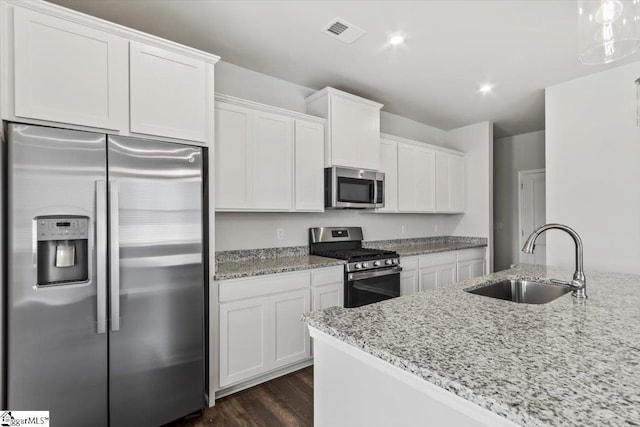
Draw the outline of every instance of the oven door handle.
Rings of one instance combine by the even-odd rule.
[[[352,273],[348,273],[348,281],[355,281],[367,279],[377,277],[381,277],[395,274],[399,274],[402,270],[402,266],[395,266],[388,269],[365,272]]]

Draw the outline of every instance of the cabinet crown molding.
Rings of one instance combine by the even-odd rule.
[[[32,0],[28,1],[20,0],[0,0],[3,6],[9,5],[16,6],[47,14],[79,24],[96,29],[131,40],[145,43],[153,45],[182,54],[185,54],[204,61],[211,64],[215,64],[220,60],[219,56],[171,41],[111,22],[61,6],[41,0]]]
[[[287,116],[295,119],[299,119],[320,124],[326,124],[326,119],[320,117],[289,110],[282,108],[260,103],[253,101],[225,94],[215,93],[215,102],[223,102],[258,110],[272,113]]]
[[[332,95],[337,96],[354,101],[364,103],[376,108],[380,109],[385,105],[368,99],[355,95],[330,87],[326,87],[305,98],[305,102],[308,104],[313,102],[327,95]]]
[[[463,155],[466,153],[459,151],[455,150],[432,144],[424,142],[409,139],[393,135],[382,133],[380,133],[380,138],[408,144],[433,150],[439,152],[452,154],[459,155]]]

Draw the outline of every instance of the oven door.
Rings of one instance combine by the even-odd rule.
[[[400,296],[400,273],[402,269],[399,265],[394,267],[370,271],[346,273],[345,288],[345,307],[349,308],[362,306]]]

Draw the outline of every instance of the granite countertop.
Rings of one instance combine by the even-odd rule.
[[[521,265],[513,269],[458,283],[449,287],[393,299],[355,309],[333,308],[304,315],[309,325],[521,425],[530,426],[640,425],[640,276],[611,273],[586,272],[588,300],[581,302],[567,294],[549,303],[540,305],[520,304],[467,293],[462,289],[485,283],[515,277],[569,280],[573,270],[529,265]]]
[[[448,236],[447,237],[437,237],[380,241],[365,242],[366,247],[391,250],[395,251],[401,256],[411,256],[458,250],[481,247],[487,247],[487,238]]]
[[[224,251],[216,253],[216,271],[214,275],[214,280],[222,280],[319,268],[340,265],[344,265],[346,261],[336,259],[309,255],[309,246],[294,246],[292,247],[253,249]],[[401,256],[417,255],[487,246],[487,238],[482,238],[451,236],[438,236],[434,237],[362,242],[364,247],[392,250],[396,251]]]
[[[222,280],[238,278],[268,274],[272,274],[310,269],[344,265],[345,261],[341,260],[311,255],[290,255],[265,258],[248,258],[237,260],[233,260],[221,261],[217,263],[217,272],[215,273],[214,280]]]

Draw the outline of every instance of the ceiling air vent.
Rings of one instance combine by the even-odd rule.
[[[366,33],[365,31],[355,26],[340,18],[335,18],[326,26],[320,31],[330,36],[342,41],[346,43],[352,43]]]

